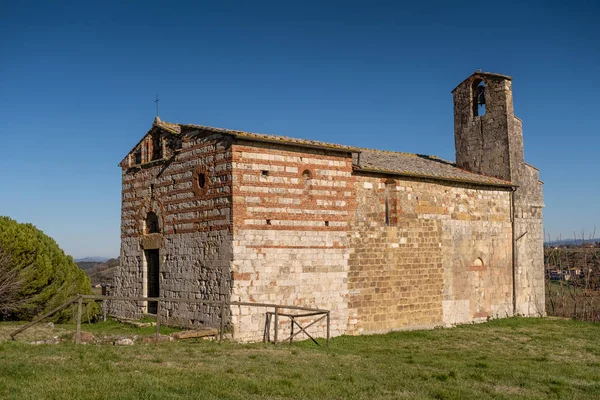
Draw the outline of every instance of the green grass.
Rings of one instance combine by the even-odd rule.
[[[0,399],[267,399],[271,398],[322,399],[583,399],[600,398],[600,325],[560,319],[537,319],[511,318],[482,324],[427,331],[400,332],[383,335],[333,338],[330,349],[319,348],[310,342],[280,345],[219,343],[210,341],[178,342],[120,347],[105,345],[76,345],[69,343],[36,346],[21,342],[0,342]],[[105,327],[111,333],[115,327]]]

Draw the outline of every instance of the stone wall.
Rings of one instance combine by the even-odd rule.
[[[174,141],[171,135],[163,134],[164,158],[153,161],[149,160],[151,145],[156,142],[157,128],[148,133],[149,146],[141,141],[143,164],[123,167],[121,265],[114,274],[115,296],[147,296],[147,268],[144,250],[159,249],[160,297],[217,300],[229,300],[232,282],[230,268],[232,257],[231,211],[231,152],[230,141],[222,136],[195,131],[184,133]],[[219,323],[220,314],[216,310],[206,306],[192,306],[182,303],[161,304],[161,318],[168,323],[179,324],[184,326],[215,325]],[[125,317],[138,317],[147,311],[146,304],[142,302],[113,302],[113,314]],[[149,212],[157,213],[159,223],[159,233],[149,233],[145,221]],[[177,148],[169,147],[168,143],[175,143]],[[204,177],[199,181],[200,173]]]
[[[510,78],[493,74],[475,74],[462,83],[453,91],[454,105],[454,124],[456,155],[456,165],[460,168],[480,174],[511,181],[510,148],[516,146],[511,137],[507,134],[512,120],[513,109],[511,83]],[[485,94],[486,102],[485,115],[476,115],[477,104],[474,98],[474,88],[482,81],[485,85]]]
[[[537,169],[525,163],[523,143],[522,121],[514,115],[511,78],[503,75],[486,73],[475,73],[464,81],[453,91],[457,166],[473,172],[496,177],[509,181],[515,186],[513,197],[514,208],[511,212],[514,221],[513,244],[515,250],[512,257],[515,268],[515,312],[520,315],[533,316],[545,314],[544,304],[545,300],[543,256],[543,230],[542,219],[543,199],[542,184],[539,180]],[[474,94],[474,89],[481,82],[485,83],[486,115],[477,115]]]
[[[350,155],[345,153],[306,149],[296,150],[292,147],[274,144],[241,142],[232,147],[233,169],[233,286],[232,301],[281,304],[331,309],[332,336],[346,332],[347,306],[348,247],[347,233],[350,215],[354,207],[355,198]],[[265,309],[250,307],[234,307],[232,311],[235,340],[246,341],[262,339],[265,320]],[[282,317],[280,339],[289,331],[289,320]],[[325,322],[309,330],[319,336],[325,335]]]
[[[350,296],[349,306],[350,310],[348,333],[354,334],[384,332],[389,330],[422,328],[481,320],[491,317],[500,317],[512,314],[512,291],[510,191],[484,187],[381,177],[358,174],[356,178],[357,207],[350,231],[350,268],[348,284]],[[390,216],[386,225],[386,189]]]
[[[545,316],[545,287],[543,245],[544,236],[543,232],[542,217],[543,204],[542,185],[538,178],[538,170],[524,163],[518,175],[520,185],[514,192],[515,212],[515,228],[516,252],[515,256],[516,272],[516,291],[517,295],[516,310],[517,314],[527,316]]]

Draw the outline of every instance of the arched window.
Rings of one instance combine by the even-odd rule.
[[[159,223],[157,215],[153,212],[152,211],[147,214],[147,215],[145,223],[145,233],[148,234],[155,233],[159,233]]]
[[[142,163],[142,150],[141,146],[138,146],[135,151],[134,154],[134,158],[135,164],[139,164],[138,165]]]
[[[486,114],[486,90],[485,83],[482,79],[477,79],[473,82],[472,89],[472,96],[473,116],[482,116]]]
[[[309,184],[312,177],[312,175],[310,170],[307,169],[302,172],[302,176],[305,184]]]

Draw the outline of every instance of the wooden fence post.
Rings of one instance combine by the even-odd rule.
[[[76,344],[80,344],[81,342],[81,329],[82,309],[82,300],[83,300],[81,296],[79,296],[78,301],[77,325],[76,332]]]
[[[274,328],[274,344],[277,344],[278,342],[278,331],[279,313],[279,307],[275,306]]]
[[[224,330],[225,322],[224,324],[225,314],[225,303],[224,300],[221,304],[220,313],[220,330],[219,339],[221,343],[223,340],[224,334]]]
[[[160,328],[160,302],[161,301],[157,300],[156,323],[156,330],[155,339],[155,343],[157,346],[159,342]]]
[[[327,334],[326,347],[329,347],[330,337],[330,311],[327,311]]]

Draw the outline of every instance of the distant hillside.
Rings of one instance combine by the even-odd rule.
[[[100,283],[111,283],[116,268],[120,263],[120,258],[116,258],[114,259],[108,259],[103,262],[77,262],[77,264],[89,277],[91,281],[92,285]]]
[[[96,263],[100,263],[105,262],[109,260],[109,258],[105,257],[84,257],[86,258],[75,259],[75,262],[78,263],[82,262],[87,263],[91,262]]]
[[[76,263],[79,267],[81,269],[85,271],[86,271],[90,269],[97,265],[102,264],[102,262],[86,262],[76,261]]]
[[[587,239],[583,240],[579,239],[567,239],[550,241],[544,242],[545,247],[546,246],[559,246],[576,245],[578,246],[584,244],[595,244],[596,242],[600,242],[600,238],[597,238],[593,239]]]

